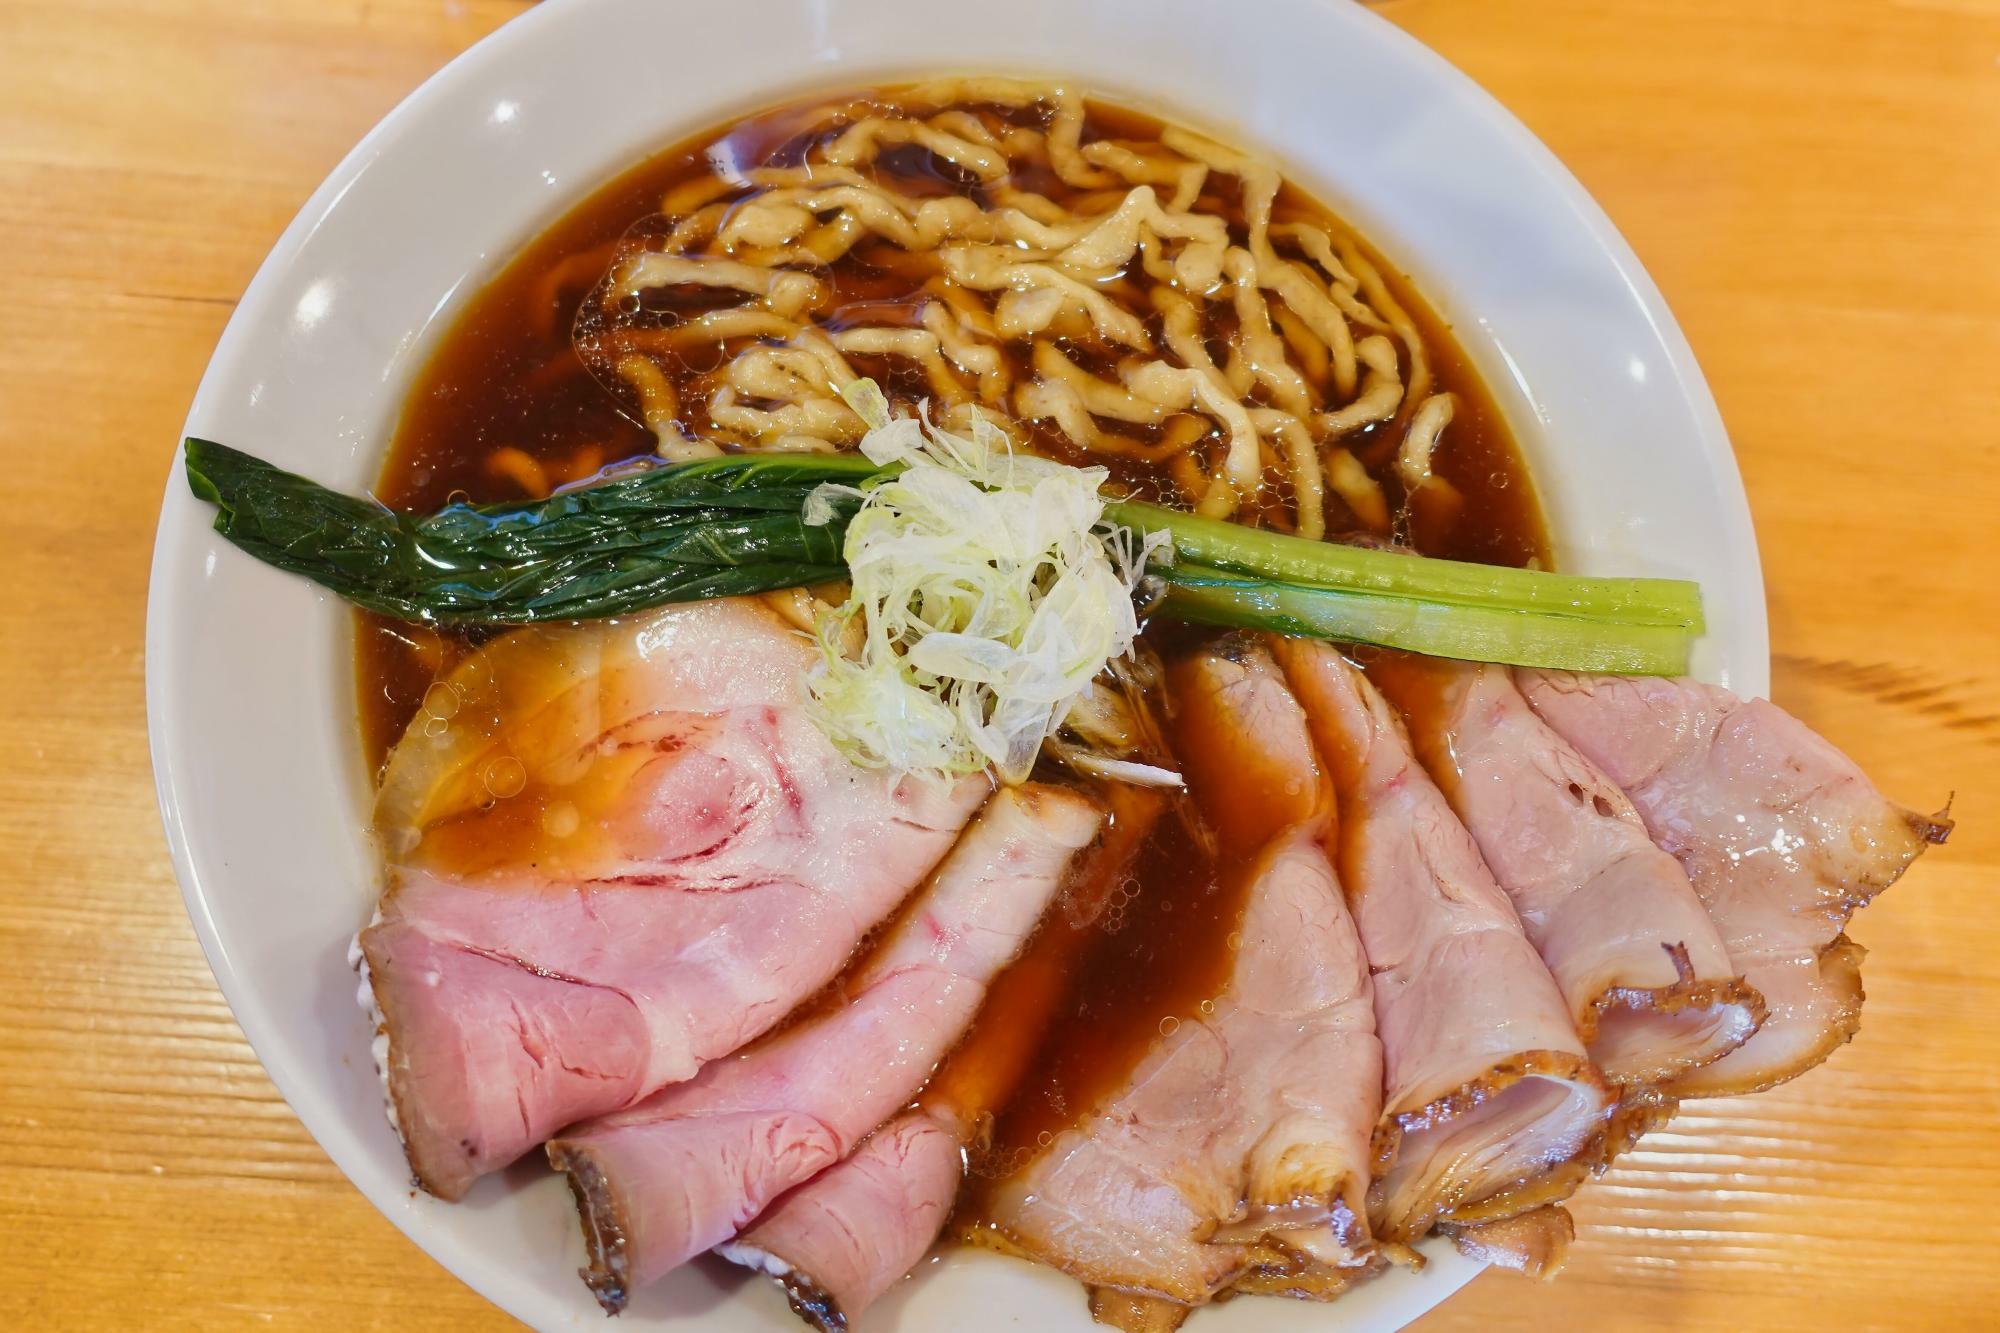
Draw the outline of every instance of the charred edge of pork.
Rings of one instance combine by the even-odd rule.
[[[1679,1110],[1680,1100],[1652,1086],[1636,1086],[1622,1089],[1619,1103],[1613,1111],[1593,1169],[1595,1174],[1602,1174],[1616,1158],[1632,1148],[1642,1136],[1667,1124]]]
[[[820,1333],[846,1333],[849,1323],[835,1296],[797,1268],[793,1267],[776,1277],[786,1295],[791,1308],[798,1317]]]
[[[1189,1306],[1147,1293],[1102,1286],[1089,1286],[1088,1291],[1088,1306],[1094,1321],[1125,1333],[1171,1333],[1179,1328],[1192,1310]]]
[[[1684,1078],[1664,1085],[1663,1091],[1674,1097],[1738,1096],[1762,1092],[1781,1085],[1818,1066],[1858,1033],[1865,994],[1860,968],[1868,951],[1842,932],[1820,950],[1816,960],[1822,982],[1837,1001],[1836,1013],[1809,1048],[1777,1069],[1724,1081],[1704,1080],[1708,1065],[1692,1071]]]
[[[1663,943],[1663,947],[1678,974],[1675,983],[1661,987],[1606,986],[1576,1023],[1579,1037],[1587,1044],[1596,1039],[1601,1017],[1614,1008],[1668,1014],[1741,1006],[1750,1014],[1751,1022],[1729,1045],[1708,1054],[1697,1064],[1625,1080],[1629,1083],[1657,1084],[1713,1062],[1747,1042],[1764,1023],[1769,1011],[1764,996],[1740,975],[1703,981],[1697,977],[1684,943]]]
[[[1944,844],[1955,827],[1955,821],[1949,812],[1956,796],[1954,792],[1943,808],[1935,814],[1926,816],[1913,811],[1906,811],[1905,816],[1912,829],[1926,843],[1938,845]]]
[[[1461,1253],[1484,1263],[1508,1267],[1535,1281],[1548,1281],[1564,1268],[1575,1234],[1574,1219],[1561,1204],[1550,1204],[1514,1218],[1494,1223],[1467,1227],[1446,1223],[1439,1230],[1450,1238]]]
[[[622,1205],[592,1153],[557,1140],[546,1146],[551,1167],[565,1173],[574,1198],[590,1264],[578,1273],[608,1315],[620,1314],[629,1297],[629,1271],[628,1242]]]
[[[1371,1214],[1383,1204],[1383,1178],[1399,1153],[1405,1135],[1447,1123],[1532,1076],[1587,1085],[1609,1093],[1614,1090],[1589,1059],[1564,1051],[1532,1050],[1496,1062],[1477,1077],[1419,1107],[1404,1112],[1386,1112],[1373,1133],[1371,1147],[1380,1168],[1370,1186]],[[1441,1220],[1468,1225],[1508,1218],[1544,1204],[1563,1201],[1589,1176],[1606,1137],[1617,1102],[1611,1099],[1590,1139],[1569,1159],[1537,1166],[1519,1179],[1475,1200],[1462,1202],[1395,1229],[1377,1228],[1377,1245],[1417,1240]]]

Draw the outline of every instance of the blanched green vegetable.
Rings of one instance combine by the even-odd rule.
[[[800,517],[804,496],[826,481],[861,481],[877,470],[866,459],[798,454],[726,458],[655,467],[532,502],[478,506],[459,503],[427,516],[394,512],[372,501],[346,496],[224,445],[192,438],[185,442],[187,475],[195,494],[220,506],[215,530],[262,561],[311,579],[358,605],[396,618],[442,624],[505,624],[602,618],[650,606],[806,585],[842,577],[842,524],[808,525]]]
[[[1175,619],[1268,631],[1280,634],[1391,647],[1438,657],[1614,674],[1672,675],[1686,672],[1691,636],[1687,627],[1588,619],[1494,606],[1469,605],[1279,582],[1189,564],[1156,571],[1164,590],[1159,610]]]
[[[662,604],[815,584],[843,577],[846,532],[863,488],[894,471],[852,454],[746,454],[649,468],[528,503],[450,507],[428,516],[395,513],[371,501],[345,496],[219,444],[190,438],[185,450],[194,493],[219,505],[216,530],[257,558],[315,581],[361,606],[399,618],[445,624],[508,624],[607,617]],[[1691,583],[1654,579],[1587,578],[1455,562],[1288,537],[1139,503],[1109,502],[1104,517],[1139,534],[1165,531],[1174,550],[1151,568],[1165,592],[1153,612],[1196,621],[1401,648],[1433,655],[1590,671],[1672,675],[1686,670],[1689,647],[1702,629],[1699,590]]]
[[[1285,583],[1367,592],[1491,610],[1513,609],[1613,622],[1682,627],[1698,635],[1703,628],[1700,592],[1692,582],[1653,578],[1600,578],[1413,556],[1404,552],[1303,539],[1142,503],[1116,502],[1107,505],[1107,517],[1132,528],[1169,531],[1178,561]]]

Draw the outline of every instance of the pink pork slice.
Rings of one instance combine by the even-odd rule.
[[[970,1128],[943,1110],[926,1106],[910,1110],[883,1126],[846,1159],[780,1199],[745,1232],[716,1250],[724,1258],[767,1274],[783,1286],[794,1312],[822,1333],[837,1333],[906,1274],[933,1244],[949,1215],[964,1173],[964,1143]]]
[[[1944,841],[1952,825],[1946,817],[1921,815],[1885,799],[1851,760],[1794,718],[1766,700],[1743,701],[1725,689],[1688,680],[1522,671],[1516,677],[1536,713],[1627,792],[1652,838],[1682,864],[1719,930],[1734,965],[1763,996],[1769,1013],[1756,1035],[1722,1058],[1678,1078],[1666,1091],[1682,1097],[1753,1092],[1787,1080],[1821,1062],[1857,1030],[1862,997],[1859,967],[1863,951],[1842,933],[1851,913],[1896,880],[1929,843]]]
[[[1282,639],[1276,650],[1333,774],[1340,801],[1337,862],[1373,973],[1376,1017],[1386,1064],[1386,1106],[1376,1140],[1384,1161],[1375,1231],[1386,1241],[1408,1243],[1440,1222],[1471,1224],[1512,1216],[1567,1196],[1584,1177],[1602,1139],[1615,1098],[1578,1038],[1568,1005],[1468,833],[1416,761],[1400,723],[1371,684],[1335,650],[1324,644]]]
[[[1299,834],[1274,843],[1254,875],[1230,984],[1209,1015],[1183,1020],[1148,1052],[1121,1093],[995,1190],[988,1211],[1003,1237],[1022,1250],[1092,1285],[1157,1296],[1186,1307],[1207,1302],[1273,1248],[1307,1263],[1365,1263],[1365,1182],[1380,1060],[1366,1007],[1366,970],[1330,866],[1310,835]]]
[[[783,1193],[840,1161],[916,1093],[974,1017],[994,976],[1012,959],[1039,919],[1076,852],[1091,841],[1103,818],[1098,805],[1065,789],[1030,784],[996,795],[888,936],[844,983],[845,1001],[627,1110],[586,1124],[549,1142],[550,1162],[570,1177],[591,1259],[583,1276],[608,1311],[620,1310],[628,1294],[735,1235]]]
[[[921,1260],[945,1225],[964,1175],[966,1151],[978,1125],[1005,1103],[1026,1071],[1067,992],[1063,983],[1093,932],[1090,924],[1115,886],[1124,879],[1170,799],[1157,790],[1107,782],[1095,790],[1109,812],[1103,832],[1066,875],[1059,904],[1028,949],[995,984],[979,1021],[926,1088],[919,1105],[883,1126],[847,1159],[780,1198],[748,1230],[716,1250],[722,1257],[764,1273],[779,1283],[799,1317],[826,1333],[844,1329]]]
[[[386,766],[375,822],[389,861],[387,894],[355,949],[391,1109],[418,1182],[443,1198],[459,1198],[478,1176],[506,1165],[566,1125],[627,1106],[754,1039],[836,975],[859,943],[938,863],[989,789],[983,778],[948,786],[896,780],[846,762],[804,714],[799,681],[815,650],[758,599],[730,599],[668,608],[627,621],[508,633],[462,661],[432,692]]]
[[[1525,931],[1560,986],[1590,1056],[1610,1079],[1624,1085],[1654,1085],[1713,1061],[1746,1041],[1763,1018],[1763,1000],[1735,973],[1722,940],[1679,864],[1654,844],[1628,798],[1603,772],[1546,725],[1527,704],[1506,667],[1393,654],[1370,665],[1368,675],[1399,708],[1421,759],[1475,840],[1488,867],[1514,903]]]
[[[1100,1292],[1092,1309],[1122,1326],[1171,1318],[1215,1297],[1254,1267],[1318,1272],[1329,1295],[1374,1261],[1365,1208],[1373,1126],[1380,1107],[1381,1067],[1366,961],[1320,837],[1332,808],[1298,709],[1267,653],[1232,635],[1169,672],[1176,752],[1197,803],[1246,884],[1238,937],[1222,992],[1156,1038],[1121,1090],[992,1193],[987,1215],[1010,1244],[1124,1300]]]

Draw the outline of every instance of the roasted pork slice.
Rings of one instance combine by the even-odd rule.
[[[1301,709],[1271,655],[1256,638],[1231,633],[1170,665],[1166,678],[1175,750],[1191,793],[1224,861],[1255,855],[1274,838],[1298,827],[1327,832],[1334,814],[1334,798]]]
[[[1387,1242],[1412,1242],[1440,1221],[1468,1223],[1497,1220],[1565,1197],[1588,1172],[1614,1102],[1612,1091],[1585,1053],[1562,995],[1464,827],[1415,759],[1400,723],[1370,683],[1332,647],[1300,640],[1281,640],[1276,650],[1332,772],[1339,798],[1337,863],[1373,974],[1376,1016],[1386,1064],[1386,1106],[1377,1137],[1383,1165],[1374,1217],[1376,1234]]]
[[[1653,843],[1626,795],[1604,773],[1546,725],[1525,702],[1506,667],[1396,655],[1372,663],[1367,674],[1400,710],[1418,755],[1476,842],[1483,859],[1513,903],[1526,933],[1559,985],[1587,1051],[1607,1077],[1622,1085],[1653,1085],[1710,1062],[1746,1041],[1763,1017],[1763,1001],[1735,972],[1720,937],[1679,864]]]
[[[1302,834],[1325,844],[1334,822],[1334,790],[1313,748],[1305,718],[1271,655],[1247,634],[1224,634],[1201,651],[1179,659],[1168,675],[1180,763],[1225,867],[1254,860]],[[1342,1059],[1317,1088],[1325,1119],[1306,1118],[1290,1128],[1290,1139],[1266,1139],[1266,1146],[1287,1142],[1286,1152],[1316,1157],[1325,1178],[1288,1205],[1275,1203],[1283,1189],[1253,1184],[1244,1217],[1217,1228],[1216,1240],[1250,1244],[1253,1266],[1297,1273],[1327,1269],[1349,1276],[1372,1259],[1366,1203],[1372,1136],[1364,1150],[1364,1134],[1380,1110],[1381,1043],[1374,1034],[1374,1000],[1366,979],[1366,959],[1355,969],[1360,944],[1336,879],[1335,923],[1324,941],[1328,971],[1302,986],[1339,1013],[1345,1030]],[[1321,1226],[1313,1215],[1322,1200],[1331,1202],[1330,1224]],[[1277,1225],[1287,1209],[1303,1215],[1297,1228]]]
[[[1498,1221],[1474,1226],[1447,1228],[1458,1250],[1484,1263],[1510,1268],[1537,1280],[1553,1278],[1562,1268],[1575,1235],[1574,1220],[1566,1209],[1557,1203]]]
[[[1373,1261],[1365,1214],[1372,1127],[1380,1108],[1381,1066],[1365,959],[1321,840],[1332,807],[1300,714],[1268,656],[1243,639],[1231,638],[1171,669],[1175,753],[1244,900],[1221,992],[1185,1014],[1171,1015],[1122,1088],[991,1194],[987,1218],[1015,1246],[1117,1296],[1100,1294],[1092,1309],[1120,1326],[1152,1325],[1169,1303],[1183,1307],[1206,1302],[1254,1265],[1358,1267]]]
[[[949,1215],[963,1176],[966,1125],[956,1117],[921,1107],[907,1111],[878,1130],[850,1156],[780,1199],[739,1236],[717,1248],[720,1256],[769,1275],[782,1285],[795,1312],[815,1329],[837,1333],[914,1266],[935,1241]]]
[[[1892,883],[1928,844],[1946,839],[1949,818],[1923,815],[1886,800],[1847,757],[1787,713],[1765,700],[1743,701],[1725,689],[1685,679],[1611,677],[1524,670],[1516,675],[1530,706],[1629,795],[1651,837],[1682,864],[1724,940],[1733,964],[1763,996],[1769,1013],[1756,1035],[1722,1058],[1675,1080],[1667,1090],[1680,1097],[1758,1091],[1805,1072],[1851,1037],[1859,1023],[1861,950],[1841,933],[1852,912]]]
[[[449,1199],[570,1123],[625,1107],[756,1038],[839,972],[857,945],[936,865],[989,788],[982,778],[949,785],[897,780],[844,761],[803,712],[798,681],[814,650],[756,599],[677,606],[626,621],[506,634],[464,660],[432,692],[386,766],[375,823],[388,860],[388,888],[376,919],[357,940],[363,1001],[374,1009],[388,1099],[419,1183]]]
[[[779,1196],[837,1162],[911,1099],[970,1023],[995,975],[1011,960],[1038,921],[1077,851],[1091,841],[1103,816],[1096,803],[1065,789],[1031,784],[996,795],[888,935],[841,985],[845,1000],[633,1107],[566,1132],[547,1145],[552,1165],[569,1174],[591,1259],[584,1277],[608,1311],[621,1308],[629,1292],[735,1235]]]
[[[1201,1013],[1169,1023],[1122,1090],[991,1193],[988,1220],[1012,1245],[1088,1283],[1192,1305],[1207,1301],[1250,1266],[1255,1243],[1272,1237],[1290,1251],[1318,1250],[1366,1261],[1365,1194],[1371,1128],[1380,1076],[1363,958],[1329,864],[1310,832],[1279,838],[1254,868],[1228,988]]]
[[[1158,790],[1105,782],[1094,790],[1109,812],[1101,835],[1077,860],[1061,891],[1059,903],[1024,952],[996,981],[974,1026],[926,1088],[920,1104],[880,1129],[851,1156],[779,1199],[745,1232],[716,1250],[723,1257],[765,1273],[780,1283],[797,1314],[820,1330],[841,1330],[922,1259],[947,1220],[977,1135],[1018,1086],[1067,992],[1067,980],[1115,885],[1120,884],[1170,799]]]
[[[1094,1287],[1089,1290],[1089,1309],[1094,1321],[1127,1333],[1171,1333],[1180,1328],[1191,1312],[1191,1306],[1145,1294],[1104,1287]]]

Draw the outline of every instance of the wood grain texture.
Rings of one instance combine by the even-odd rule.
[[[1578,1200],[1580,1239],[1569,1273],[1547,1288],[1491,1274],[1423,1322],[1424,1329],[1990,1328],[1999,1317],[2000,1013],[2000,606],[1990,572],[2000,561],[2000,214],[2000,0],[1393,0],[1378,7],[1484,82],[1568,162],[1629,237],[1674,305],[1723,405],[1751,492],[1770,585],[1776,695],[1912,804],[1957,792],[1958,836],[1858,920],[1870,999],[1861,1037],[1804,1080],[1752,1099],[1698,1104]],[[0,440],[17,495],[0,535],[0,944],[15,962],[0,1022],[0,1328],[512,1327],[395,1232],[331,1167],[272,1090],[220,1000],[186,923],[157,826],[144,742],[141,640],[151,530],[180,419],[232,304],[284,223],[345,149],[425,75],[523,6],[498,0],[8,0],[0,14]]]

